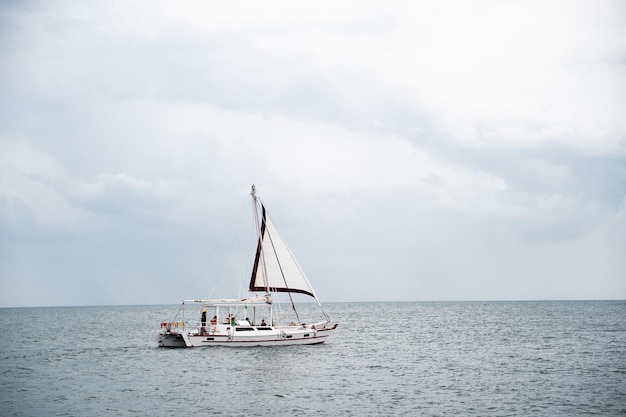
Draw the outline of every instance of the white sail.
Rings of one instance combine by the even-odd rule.
[[[260,236],[250,283],[250,291],[302,293],[317,298],[306,277],[280,234],[266,212],[265,207],[261,205],[262,211]]]

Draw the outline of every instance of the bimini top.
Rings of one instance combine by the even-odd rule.
[[[270,294],[260,295],[254,297],[234,299],[205,299],[183,300],[183,304],[188,303],[197,303],[209,305],[230,306],[246,305],[257,304],[272,304],[272,300]]]

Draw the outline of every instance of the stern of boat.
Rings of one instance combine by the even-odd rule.
[[[157,338],[158,346],[162,347],[181,348],[188,347],[182,334],[162,331],[157,334]]]

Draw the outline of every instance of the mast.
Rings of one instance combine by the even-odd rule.
[[[256,193],[256,189],[255,185],[252,185],[251,191],[250,195],[252,196],[253,204],[253,212],[256,232],[258,239],[257,251],[255,263],[258,262],[259,256],[264,258],[263,250],[262,249],[263,231],[262,226],[259,221],[258,210],[258,199]],[[269,294],[266,275],[266,271],[264,270],[263,273],[264,281],[264,285],[266,294]],[[264,269],[265,269],[265,262],[262,262]]]
[[[255,268],[253,268],[253,277],[254,275],[254,271],[258,265],[260,256],[262,259],[263,269],[262,273],[263,277],[265,291],[266,295],[271,296],[269,289],[267,277],[267,272],[264,252],[263,249],[263,242],[264,224],[259,222],[258,207],[258,199],[256,193],[256,188],[254,183],[251,188],[251,194],[253,201],[253,209],[255,225],[258,238],[257,250],[255,262]],[[273,323],[273,306],[270,302],[270,323]],[[251,282],[250,289],[252,289],[252,280]]]

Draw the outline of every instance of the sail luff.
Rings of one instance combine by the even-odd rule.
[[[263,240],[265,233],[266,226],[265,223],[265,210],[262,204],[262,217],[260,229],[258,236],[257,250],[256,251],[254,264],[249,285],[249,291],[254,292],[263,291],[268,292],[267,278],[263,279],[264,283],[262,287],[257,285],[257,278],[260,273],[263,277],[267,276],[264,270],[265,264],[263,260],[264,255],[263,250]],[[254,203],[253,211],[254,209],[255,220],[258,226],[258,217],[256,199],[256,197],[253,193]]]

